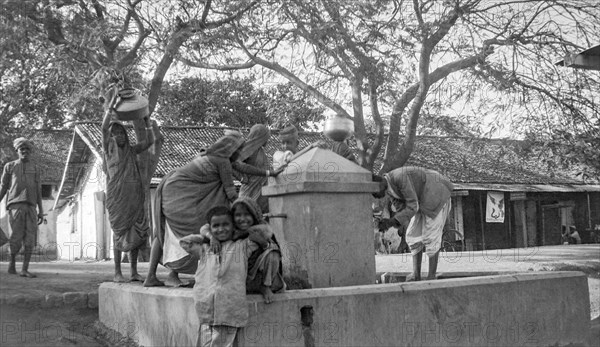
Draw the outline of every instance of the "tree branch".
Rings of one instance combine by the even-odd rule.
[[[135,20],[138,31],[138,35],[136,41],[133,46],[129,51],[116,65],[119,70],[129,65],[134,61],[141,46],[146,38],[151,34],[151,30],[146,30],[134,7],[135,5],[129,0],[128,1],[129,6],[128,11],[128,16],[132,17]]]
[[[188,23],[192,26],[192,31],[195,32],[200,31],[204,29],[213,29],[232,22],[240,18],[244,13],[248,11],[257,4],[258,4],[260,0],[255,0],[237,12],[219,20],[212,22],[206,22],[202,20],[193,20]],[[206,12],[206,6],[205,9]]]
[[[416,97],[420,84],[415,83],[408,87],[400,98],[395,102],[390,119],[389,133],[386,147],[385,158],[393,158],[388,160],[388,163],[385,163],[381,169],[383,172],[387,172],[392,167],[397,165],[402,159],[397,156],[398,151],[397,146],[399,142],[400,122],[402,114],[411,101]],[[485,44],[480,54],[452,62],[439,67],[429,74],[430,85],[438,82],[454,72],[462,70],[475,65],[479,63],[483,63],[488,55],[492,54],[494,51]]]
[[[343,117],[353,120],[354,118],[344,109],[338,104],[324,95],[315,88],[303,81],[287,69],[275,62],[270,62],[255,55],[248,51],[247,47],[244,44],[238,37],[237,40],[239,45],[251,60],[264,67],[276,72],[287,79],[295,85],[315,98],[324,105]]]
[[[357,142],[357,148],[361,153],[365,153],[369,146],[367,141],[367,137],[366,130],[364,124],[363,110],[362,91],[362,76],[358,75],[356,78],[352,79],[351,83],[352,95],[352,102],[354,119],[353,119],[355,130],[355,135]]]
[[[371,76],[369,79],[369,97],[371,109],[371,114],[375,123],[376,127],[376,134],[375,139],[371,147],[367,152],[366,165],[363,164],[363,166],[372,171],[376,159],[381,149],[383,143],[384,137],[384,124],[379,111],[378,104],[378,85]]]
[[[222,65],[206,63],[205,62],[193,61],[187,58],[179,57],[178,60],[187,65],[191,67],[207,69],[222,71],[228,71],[246,69],[253,68],[256,64],[256,62],[250,61],[244,63],[238,64],[228,64]]]
[[[201,16],[200,22],[202,23],[206,23],[206,19],[207,17],[212,4],[212,2],[211,0],[207,0],[204,6],[203,12]]]

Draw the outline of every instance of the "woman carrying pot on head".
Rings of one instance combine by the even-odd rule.
[[[147,139],[134,144],[130,144],[126,129],[121,122],[113,118],[116,114],[114,106],[118,96],[115,89],[110,89],[107,94],[102,129],[102,135],[104,158],[104,170],[106,174],[106,208],[108,212],[110,225],[113,232],[115,273],[114,282],[125,282],[121,269],[121,252],[129,252],[131,272],[131,281],[140,281],[144,280],[137,270],[138,251],[146,244],[150,231],[148,218],[144,208],[145,196],[143,176],[140,171],[138,155],[147,150],[155,143],[155,137],[161,136],[155,122],[149,120],[147,115],[144,119],[147,135]]]

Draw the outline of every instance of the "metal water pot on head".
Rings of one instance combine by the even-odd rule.
[[[118,97],[115,103],[114,109],[118,120],[125,121],[131,121],[144,118],[149,115],[149,105],[148,98],[140,90],[132,88],[122,88],[117,93]]]
[[[323,133],[329,138],[335,141],[341,142],[350,137],[354,130],[354,123],[350,119],[336,115],[325,120]]]

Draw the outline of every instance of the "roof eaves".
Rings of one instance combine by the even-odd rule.
[[[59,200],[60,200],[61,194],[67,175],[69,168],[69,164],[74,151],[72,150],[74,149],[75,137],[77,136],[75,132],[73,132],[71,143],[66,161],[65,168],[64,168],[62,177],[59,189],[58,188],[57,196],[53,205],[52,210],[56,208],[57,208]]]
[[[87,136],[87,134],[78,127],[76,125],[75,130],[76,134],[77,133],[90,149],[94,155],[95,155],[98,160],[102,160],[102,156],[98,151],[96,147],[93,143],[91,139]]]
[[[586,184],[500,184],[478,183],[454,183],[454,190],[494,191],[509,192],[532,192],[530,193],[538,192],[559,193],[582,192],[600,192],[600,185]]]

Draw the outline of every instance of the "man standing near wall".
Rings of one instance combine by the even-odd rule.
[[[8,272],[16,275],[16,255],[24,245],[24,259],[20,276],[30,278],[37,277],[28,271],[29,264],[35,244],[38,227],[38,223],[43,220],[43,212],[40,175],[39,167],[29,158],[34,145],[23,136],[14,140],[13,145],[20,158],[5,165],[0,182],[0,202],[7,194],[7,208],[9,212],[9,221],[12,231],[9,240],[11,256]],[[36,213],[36,204],[38,208]]]

